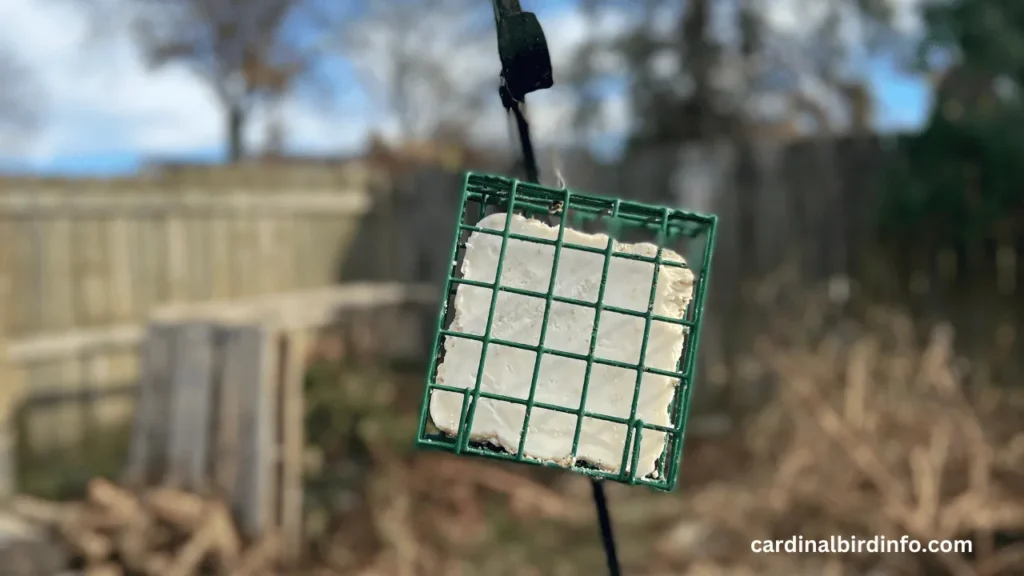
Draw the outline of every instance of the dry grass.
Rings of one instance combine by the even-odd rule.
[[[745,428],[745,446],[750,457],[749,471],[740,478],[724,478],[686,495],[694,515],[706,521],[714,544],[709,558],[676,558],[665,563],[663,573],[718,574],[948,574],[954,576],[989,576],[1024,573],[1024,544],[999,547],[999,540],[1024,537],[1024,389],[997,387],[986,380],[985,370],[955,357],[951,328],[941,325],[922,343],[917,342],[913,325],[893,310],[875,310],[867,323],[828,320],[828,304],[822,299],[806,299],[800,314],[779,321],[774,332],[759,338],[748,377],[775,385],[774,400]],[[819,555],[751,554],[749,543],[754,539],[823,538],[833,535],[869,537],[877,534],[898,539],[904,535],[922,541],[972,537],[975,553],[971,558],[952,554]]]
[[[744,426],[741,435],[714,443],[690,442],[683,472],[685,486],[676,495],[654,495],[644,490],[612,486],[611,498],[624,560],[630,573],[656,575],[910,575],[992,576],[1024,573],[1024,544],[1002,546],[999,539],[1024,535],[1024,390],[987,382],[985,370],[955,357],[952,330],[940,326],[919,343],[912,324],[896,312],[879,310],[860,323],[833,316],[825,299],[801,299],[798,314],[780,315],[760,340],[742,372],[746,381],[774,387],[773,401]],[[330,573],[393,576],[428,574],[580,574],[603,570],[585,479],[563,476],[554,481],[529,469],[433,455],[401,456],[371,439],[372,475],[360,521],[351,517],[349,532],[335,534]],[[908,554],[752,554],[749,543],[754,539],[823,538],[833,535],[869,537],[878,534],[897,539],[904,535],[922,541],[971,537],[974,555]],[[365,534],[367,524],[374,527],[372,539]]]

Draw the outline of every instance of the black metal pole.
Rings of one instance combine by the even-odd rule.
[[[515,117],[518,130],[523,158],[523,163],[526,179],[533,183],[539,183],[539,171],[531,138],[530,133],[529,125],[524,113],[523,108],[525,105],[525,96],[522,102],[517,103],[513,108],[513,112]]]
[[[593,496],[598,515],[602,541],[606,556],[607,564],[610,576],[620,576],[621,571],[616,548],[610,517],[608,510],[606,497],[602,480],[592,478]]]
[[[498,46],[503,66],[499,91],[503,106],[515,116],[519,136],[524,171],[527,181],[539,184],[539,172],[528,121],[525,114],[525,96],[527,92],[547,88],[553,84],[550,59],[544,34],[534,14],[523,12],[519,0],[492,0],[498,36]],[[603,483],[600,479],[591,478],[593,497],[598,516],[602,540],[610,576],[620,576],[621,572]],[[519,17],[517,25],[513,26],[512,21]]]
[[[621,572],[603,483],[600,479],[592,479],[593,498],[597,512],[604,551],[610,576],[620,576]],[[509,110],[515,115],[523,157],[523,163],[527,181],[539,184],[539,172],[529,129],[529,124],[522,109],[525,99],[519,102],[506,100],[507,94],[503,87],[502,96],[506,104],[510,103]]]

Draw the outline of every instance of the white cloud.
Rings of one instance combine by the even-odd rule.
[[[15,153],[15,159],[44,168],[58,158],[127,153],[153,157],[186,154],[221,148],[222,119],[213,93],[185,68],[176,65],[157,71],[147,70],[119,23],[105,28],[101,44],[90,44],[87,16],[58,0],[1,0],[0,5],[0,38],[6,39],[37,76],[47,98],[40,132]],[[330,113],[308,102],[290,101],[284,107],[289,143],[296,150],[325,153],[349,151],[360,146],[372,128],[392,132],[395,121],[366,110],[349,108]],[[537,139],[550,142],[567,129],[573,98],[562,88],[531,95],[530,112]],[[577,11],[567,10],[542,15],[556,65],[560,70],[575,46],[593,32]],[[478,134],[486,139],[507,140],[507,125],[496,95],[480,120]],[[498,66],[496,50],[461,50],[452,65],[475,71]],[[608,103],[609,131],[621,133],[628,119],[621,101],[613,99]],[[249,134],[251,140],[259,140],[259,134]],[[602,25],[614,28],[614,21]]]
[[[14,48],[35,72],[47,95],[45,124],[36,138],[22,154],[38,161],[60,155],[80,155],[131,150],[152,152],[175,151],[183,145],[208,145],[216,139],[216,109],[202,86],[180,69],[169,69],[159,74],[147,74],[124,38],[107,38],[102,50],[93,52],[84,48],[88,30],[84,16],[61,4],[28,0],[9,0],[0,9],[0,35],[11,39]]]
[[[155,156],[193,153],[218,148],[223,141],[222,118],[212,92],[185,68],[176,65],[154,72],[145,67],[125,34],[112,25],[101,43],[90,43],[86,16],[56,1],[4,0],[0,5],[0,38],[6,38],[25,63],[35,71],[46,95],[44,123],[36,137],[16,153],[21,159],[43,167],[55,158],[115,153],[136,153]],[[294,132],[296,147],[312,151],[345,150],[360,145],[368,130],[368,119],[357,110],[336,116],[326,115],[312,104],[290,102],[285,105],[286,118]],[[258,140],[258,134],[249,134],[251,140]]]
[[[773,0],[763,4],[763,15],[775,33],[779,33],[800,36],[817,31],[833,13],[839,12],[841,40],[845,42],[862,42],[864,33],[863,18],[856,7],[842,0]],[[918,32],[923,24],[921,16],[921,8],[927,0],[883,0],[883,4],[890,12],[890,24],[898,33],[911,34]]]

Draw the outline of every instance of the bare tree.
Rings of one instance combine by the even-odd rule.
[[[634,139],[642,142],[693,140],[726,137],[742,137],[752,130],[777,129],[786,126],[798,132],[826,132],[851,129],[856,122],[863,122],[863,64],[872,50],[894,47],[900,37],[894,11],[901,5],[897,0],[790,0],[770,2],[748,0],[726,3],[704,0],[582,0],[592,15],[599,18],[614,10],[624,14],[624,32],[610,38],[593,37],[580,51],[574,76],[584,95],[590,94],[586,86],[605,81],[609,74],[597,64],[615,57],[624,64],[611,74],[626,77],[638,123]],[[592,119],[582,116],[583,124]]]
[[[358,68],[369,90],[384,111],[394,116],[400,137],[409,139],[428,138],[442,132],[449,135],[464,135],[489,101],[496,101],[498,67],[495,48],[493,15],[489,4],[478,0],[391,0],[371,3],[363,17],[348,21],[340,31],[339,45]]]
[[[0,147],[22,142],[38,128],[41,119],[40,100],[40,88],[32,72],[17,56],[14,51],[0,45]]]
[[[324,45],[319,41],[320,35],[333,27],[332,22],[354,4],[350,0],[331,2],[327,0],[127,0],[130,22],[139,47],[151,65],[156,68],[175,63],[185,64],[212,88],[224,112],[226,146],[230,161],[236,162],[245,156],[244,132],[253,111],[258,104],[277,101],[314,73]],[[104,0],[66,0],[84,4],[93,9],[98,21],[110,18],[109,7]]]

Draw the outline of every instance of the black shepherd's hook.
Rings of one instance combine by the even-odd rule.
[[[497,30],[499,55],[502,66],[499,92],[503,106],[515,116],[523,157],[523,163],[527,181],[539,183],[538,167],[524,110],[525,98],[528,93],[553,87],[553,73],[549,50],[542,28],[535,14],[522,10],[519,0],[492,0]],[[592,482],[594,502],[597,509],[601,533],[610,575],[617,576],[621,573],[602,480],[594,478]]]
[[[554,84],[550,56],[544,34],[536,15],[522,10],[519,0],[492,0],[497,30],[498,48],[501,66],[499,94],[506,111],[514,115],[519,133],[526,179],[535,183],[539,182],[537,163],[525,114],[525,98],[528,93],[549,88]]]

